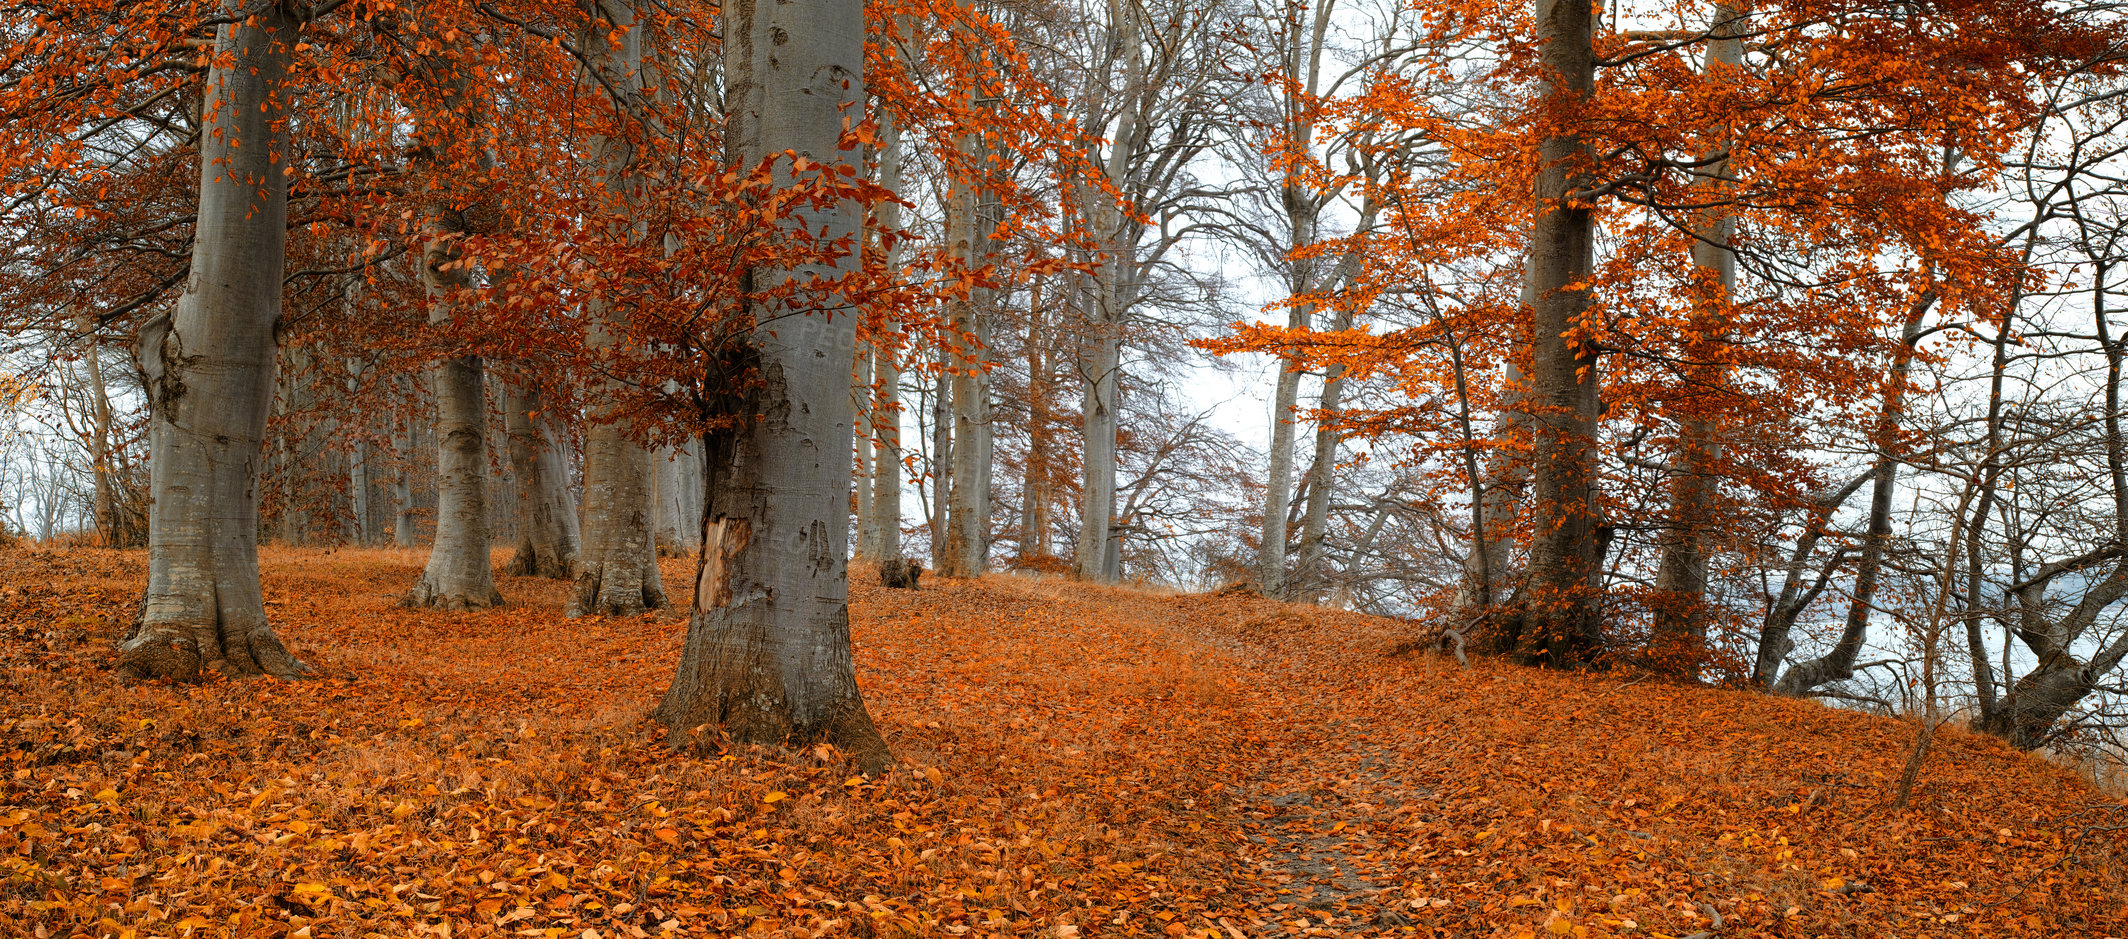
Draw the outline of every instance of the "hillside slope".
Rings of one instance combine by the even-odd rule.
[[[393,602],[422,561],[418,552],[271,550],[265,560],[269,601],[283,634],[323,679],[116,688],[108,640],[140,591],[141,554],[13,550],[0,559],[0,935],[615,936],[690,934],[789,936],[1401,935],[1440,936],[2128,936],[2120,830],[2128,814],[2060,769],[1962,732],[1943,735],[1910,809],[1883,806],[1912,736],[1909,724],[1735,692],[1393,654],[1402,624],[1245,598],[1190,596],[1001,577],[905,592],[858,586],[851,609],[869,706],[904,766],[883,780],[854,779],[834,755],[741,749],[707,760],[665,753],[643,718],[667,683],[684,626],[678,615],[563,621],[559,584],[504,577],[509,607],[475,614],[401,610]],[[685,591],[688,562],[672,562],[666,582]]]

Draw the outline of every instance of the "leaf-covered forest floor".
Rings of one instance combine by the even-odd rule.
[[[1674,686],[1621,674],[1567,675],[1392,651],[1412,634],[1408,624],[1234,596],[1194,596],[1003,577],[891,592],[859,582],[852,594],[853,633],[867,702],[902,764],[881,780],[858,779],[830,753],[739,748],[706,758],[672,754],[646,715],[668,683],[685,624],[679,615],[564,621],[562,584],[505,577],[506,607],[474,613],[410,612],[394,605],[423,560],[415,551],[268,549],[263,562],[270,609],[283,636],[323,679],[117,687],[108,668],[145,573],[140,552],[0,551],[0,935],[10,936],[882,936],[1870,936],[2128,936],[2123,807],[2061,768],[1947,727],[1906,810],[1885,805],[1914,735],[1911,724],[1729,690]],[[693,562],[671,560],[664,579],[683,604]]]

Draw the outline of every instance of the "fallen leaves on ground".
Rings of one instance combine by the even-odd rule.
[[[401,610],[394,602],[423,560],[417,551],[271,549],[264,556],[269,609],[284,637],[324,678],[118,687],[109,646],[137,600],[145,562],[139,552],[14,550],[0,554],[0,794],[0,934],[31,936],[1046,936],[1848,936],[2123,935],[2122,809],[2062,769],[1969,734],[1942,734],[1911,809],[1884,806],[1913,730],[1908,724],[1746,693],[1390,654],[1410,625],[1271,602],[1000,577],[893,592],[857,584],[851,605],[861,682],[901,766],[880,780],[856,778],[834,752],[736,748],[708,758],[672,754],[646,716],[667,684],[685,626],[678,614],[563,620],[561,584],[506,577],[506,607],[467,613]],[[687,561],[671,561],[667,583],[688,584]]]

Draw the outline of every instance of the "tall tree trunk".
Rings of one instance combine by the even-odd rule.
[[[1592,154],[1571,123],[1593,89],[1593,6],[1576,0],[1536,0],[1535,15],[1541,67],[1540,96],[1554,124],[1542,140],[1526,278],[1534,308],[1531,338],[1533,402],[1532,540],[1529,561],[1529,607],[1514,656],[1526,664],[1572,667],[1592,662],[1602,651],[1597,486],[1597,434],[1600,400],[1597,352],[1582,332],[1590,301],[1586,286],[1593,277],[1594,216],[1591,204],[1573,196],[1586,186]]]
[[[102,350],[96,335],[96,321],[93,315],[83,313],[76,322],[87,346],[83,360],[86,373],[89,414],[89,450],[93,483],[92,519],[104,544],[111,547],[138,547],[142,534],[135,518],[121,507],[117,493],[118,483],[114,465],[116,432],[108,389],[104,380],[101,359]]]
[[[1341,438],[1336,425],[1341,414],[1345,367],[1340,364],[1327,368],[1318,402],[1319,416],[1315,432],[1314,449],[1308,473],[1298,557],[1288,594],[1295,597],[1297,590],[1316,597],[1326,586],[1327,529],[1329,509],[1335,489],[1335,467]],[[1352,310],[1340,308],[1332,330],[1341,332],[1352,328],[1354,317]]]
[[[825,312],[841,305],[840,297],[818,296],[822,313],[795,307],[813,287],[857,263],[847,257],[794,270],[754,270],[748,279],[760,286],[796,282],[800,297],[750,301],[753,329],[737,352],[759,377],[738,414],[746,420],[708,440],[710,501],[689,627],[674,682],[657,711],[678,746],[694,728],[715,723],[737,742],[800,746],[822,740],[853,756],[868,775],[883,771],[891,758],[866,709],[854,677],[846,597],[851,429],[846,395],[856,333],[853,318]],[[839,144],[845,119],[863,100],[864,12],[860,0],[821,0],[803,4],[739,4],[725,7],[726,139],[731,165],[747,169],[769,155],[790,151],[836,170],[851,158]],[[800,208],[788,222],[834,238],[856,236],[854,205]],[[789,163],[777,168],[786,183]]]
[[[1111,582],[1121,578],[1116,512],[1123,337],[1130,304],[1136,297],[1136,265],[1140,227],[1109,194],[1083,183],[1070,188],[1096,249],[1090,276],[1083,274],[1077,303],[1086,320],[1079,365],[1085,390],[1082,400],[1082,466],[1081,529],[1074,557],[1074,572],[1079,578]],[[1151,80],[1143,40],[1142,7],[1111,0],[1107,5],[1107,24],[1120,60],[1108,63],[1129,90],[1114,104],[1113,131],[1101,168],[1110,184],[1127,193],[1136,170],[1146,117],[1144,90]],[[1087,104],[1091,112],[1111,106],[1100,91]]]
[[[2128,655],[2128,634],[2118,634],[2100,646],[2087,662],[2078,660],[2076,646],[2101,615],[2128,594],[2128,435],[2122,423],[2124,359],[2128,359],[2128,337],[2113,338],[2107,302],[2107,275],[2111,264],[2101,260],[2095,266],[2092,290],[2096,338],[2107,361],[2102,412],[2108,487],[2115,519],[2107,542],[2082,558],[2047,565],[2038,575],[2010,589],[2021,619],[2017,632],[2038,661],[1996,703],[1973,721],[1974,728],[1997,736],[2022,749],[2033,750],[2051,741],[2061,728],[2061,718],[2098,687],[2100,677],[2111,674]],[[2108,574],[2090,583],[2067,612],[2054,613],[2046,593],[2051,580],[2068,574],[2087,577],[2096,560],[2110,556],[2114,563]]]
[[[1046,345],[1049,340],[1044,328],[1044,317],[1039,289],[1039,278],[1030,282],[1027,350],[1029,355],[1028,418],[1029,448],[1024,471],[1018,552],[1023,561],[1050,555],[1049,532],[1050,468],[1052,457],[1051,359]]]
[[[1302,371],[1296,364],[1280,360],[1274,392],[1269,460],[1266,480],[1258,571],[1259,591],[1266,597],[1281,599],[1286,596],[1286,566],[1298,416],[1296,412]],[[1310,328],[1310,306],[1297,303],[1290,309],[1288,326],[1296,330]]]
[[[952,360],[952,480],[946,508],[946,546],[937,569],[942,576],[971,577],[981,574],[986,566],[985,538],[987,517],[984,490],[989,474],[984,432],[987,428],[987,382],[984,375],[985,342],[992,290],[970,285],[965,294],[947,301]],[[949,249],[958,263],[971,272],[987,267],[992,259],[991,235],[983,207],[984,178],[955,176],[946,208]],[[987,152],[978,134],[962,134],[956,144],[971,174],[979,172]]]
[[[870,415],[872,421],[870,445],[873,449],[870,509],[873,516],[864,529],[871,541],[866,555],[875,560],[897,559],[901,553],[901,491],[903,472],[901,461],[901,408],[899,388],[900,374],[895,346],[890,342],[876,345],[873,351],[876,380]]]
[[[368,422],[365,418],[359,422],[353,445],[349,448],[350,538],[358,545],[370,545],[374,539],[371,515]],[[347,362],[349,372],[345,388],[351,401],[359,390],[362,361],[351,357]]]
[[[871,504],[874,496],[874,450],[869,436],[874,422],[871,415],[874,354],[871,343],[860,340],[856,353],[851,388],[851,407],[853,416],[855,463],[853,482],[856,529],[855,551],[857,561],[875,561],[869,551],[876,541],[869,528],[876,518]]]
[[[579,558],[576,589],[567,607],[567,615],[633,615],[668,605],[656,561],[654,485],[652,453],[628,435],[627,420],[615,398],[616,385],[592,397],[584,444],[584,544]],[[640,92],[643,75],[642,33],[632,5],[624,0],[594,0],[585,4],[595,17],[584,42],[590,67],[604,78],[594,86],[633,96]],[[635,226],[627,220],[642,182],[633,143],[624,136],[605,136],[592,140],[593,160],[600,168],[612,238],[633,238]],[[595,296],[586,302],[587,345],[597,353],[622,349],[629,313],[609,296]]]
[[[504,385],[504,422],[512,473],[518,484],[518,528],[516,549],[503,571],[514,576],[535,576],[556,579],[573,579],[581,542],[577,508],[571,489],[568,468],[562,449],[564,443],[536,388],[510,381]]]
[[[943,347],[940,351],[940,372],[935,378],[932,398],[931,511],[927,524],[929,528],[933,570],[943,570],[948,563],[950,514],[948,508],[952,483],[951,453],[954,445],[952,415],[953,387],[949,370],[952,366],[953,352]]]
[[[657,565],[651,515],[653,507],[651,454],[644,446],[630,439],[609,413],[607,423],[591,423],[585,430],[585,465],[584,546],[579,555],[576,587],[566,613],[570,616],[597,615],[629,616],[668,605]]]
[[[504,602],[493,577],[484,366],[478,355],[444,357],[431,371],[436,410],[435,434],[438,451],[438,496],[436,533],[424,573],[403,598],[405,606],[456,610],[492,607]],[[433,324],[447,323],[474,283],[475,265],[464,263],[465,211],[445,192],[434,196],[423,226],[422,273]],[[422,157],[426,173],[440,185],[442,177],[452,171],[440,157],[472,140],[475,121],[472,113],[464,110],[441,116],[425,151],[439,156]],[[452,102],[467,102],[470,79],[453,63],[437,63],[432,71]]]
[[[209,72],[202,111],[207,126],[200,138],[200,192],[190,280],[173,314],[142,329],[140,356],[151,405],[151,506],[148,579],[139,619],[121,644],[118,672],[124,681],[149,678],[196,679],[203,668],[227,674],[271,674],[290,678],[308,671],[280,642],[265,614],[257,566],[258,486],[276,365],[276,326],[280,316],[286,232],[289,72],[300,24],[282,4],[250,9],[233,3],[226,9],[236,20],[217,29],[216,58],[231,65]]]
[[[1707,655],[1708,612],[1706,606],[1709,542],[1719,525],[1715,515],[1722,446],[1716,416],[1729,376],[1720,354],[1728,342],[1729,307],[1735,283],[1735,258],[1730,246],[1737,225],[1733,213],[1719,204],[1730,187],[1728,159],[1723,154],[1709,154],[1692,187],[1694,203],[1710,206],[1700,212],[1692,255],[1699,283],[1686,344],[1688,399],[1683,405],[1671,481],[1671,513],[1658,564],[1652,639],[1648,659],[1653,668],[1679,677],[1694,678]],[[1709,78],[1720,79],[1741,70],[1746,13],[1727,2],[1715,6],[1703,67]]]
[[[1113,255],[1099,263],[1093,291],[1093,308],[1080,365],[1086,384],[1082,407],[1083,443],[1081,529],[1074,557],[1074,574],[1083,579],[1112,582],[1119,572],[1113,556],[1120,395],[1121,351],[1121,325],[1120,294],[1115,283],[1120,263]]]
[[[658,556],[689,556],[700,548],[701,494],[704,486],[702,450],[699,437],[689,437],[679,444],[661,449],[652,455],[654,494],[657,517],[655,543]]]
[[[414,417],[401,415],[392,435],[391,445],[398,462],[398,472],[390,484],[393,501],[393,544],[401,548],[413,548],[416,544],[415,506],[413,479],[415,452]]]
[[[415,416],[401,412],[392,431],[392,456],[398,460],[398,475],[392,479],[392,542],[399,547],[415,547],[415,504],[413,500],[413,463],[415,459]],[[406,407],[410,407],[413,396],[413,382],[400,377],[398,384]]]
[[[1287,598],[1292,595],[1286,571],[1301,371],[1285,366],[1279,373],[1273,394],[1272,439],[1266,485],[1258,576],[1260,591],[1266,597]],[[1299,87],[1279,100],[1281,132],[1292,149],[1306,156],[1311,150],[1319,109],[1317,101],[1323,49],[1333,2],[1320,0],[1305,20],[1291,7],[1281,42],[1281,68],[1299,79]],[[1322,285],[1316,284],[1317,259],[1299,252],[1317,245],[1322,201],[1313,182],[1304,178],[1299,163],[1286,169],[1279,192],[1289,231],[1286,253],[1290,329],[1310,329],[1317,300],[1310,296]]]
[[[888,332],[875,338],[869,349],[874,373],[869,409],[872,462],[870,509],[873,516],[861,527],[869,542],[861,545],[860,552],[876,562],[895,559],[901,556],[901,495],[902,477],[899,326],[887,324]],[[881,187],[898,194],[903,186],[902,166],[903,148],[900,131],[890,115],[880,117],[878,173]],[[899,203],[885,200],[874,207],[880,229],[898,232],[903,224]],[[900,272],[904,248],[899,237],[886,252],[886,266],[889,271]]]

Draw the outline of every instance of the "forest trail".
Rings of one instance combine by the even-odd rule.
[[[852,593],[853,634],[868,705],[903,765],[883,780],[854,779],[835,754],[742,749],[705,759],[668,754],[644,717],[668,682],[684,625],[679,614],[564,621],[561,584],[502,577],[508,607],[468,614],[401,610],[395,598],[420,570],[418,551],[268,549],[264,579],[276,626],[323,679],[115,688],[108,642],[139,593],[140,553],[0,551],[0,934],[177,936],[1102,936],[2087,936],[2128,935],[2120,829],[2128,813],[2060,768],[1947,729],[1909,810],[1885,807],[1913,725],[1752,694],[1393,653],[1410,624],[1238,596],[1186,595],[1001,576],[892,592],[860,582]],[[684,603],[689,561],[670,561],[665,580]]]

